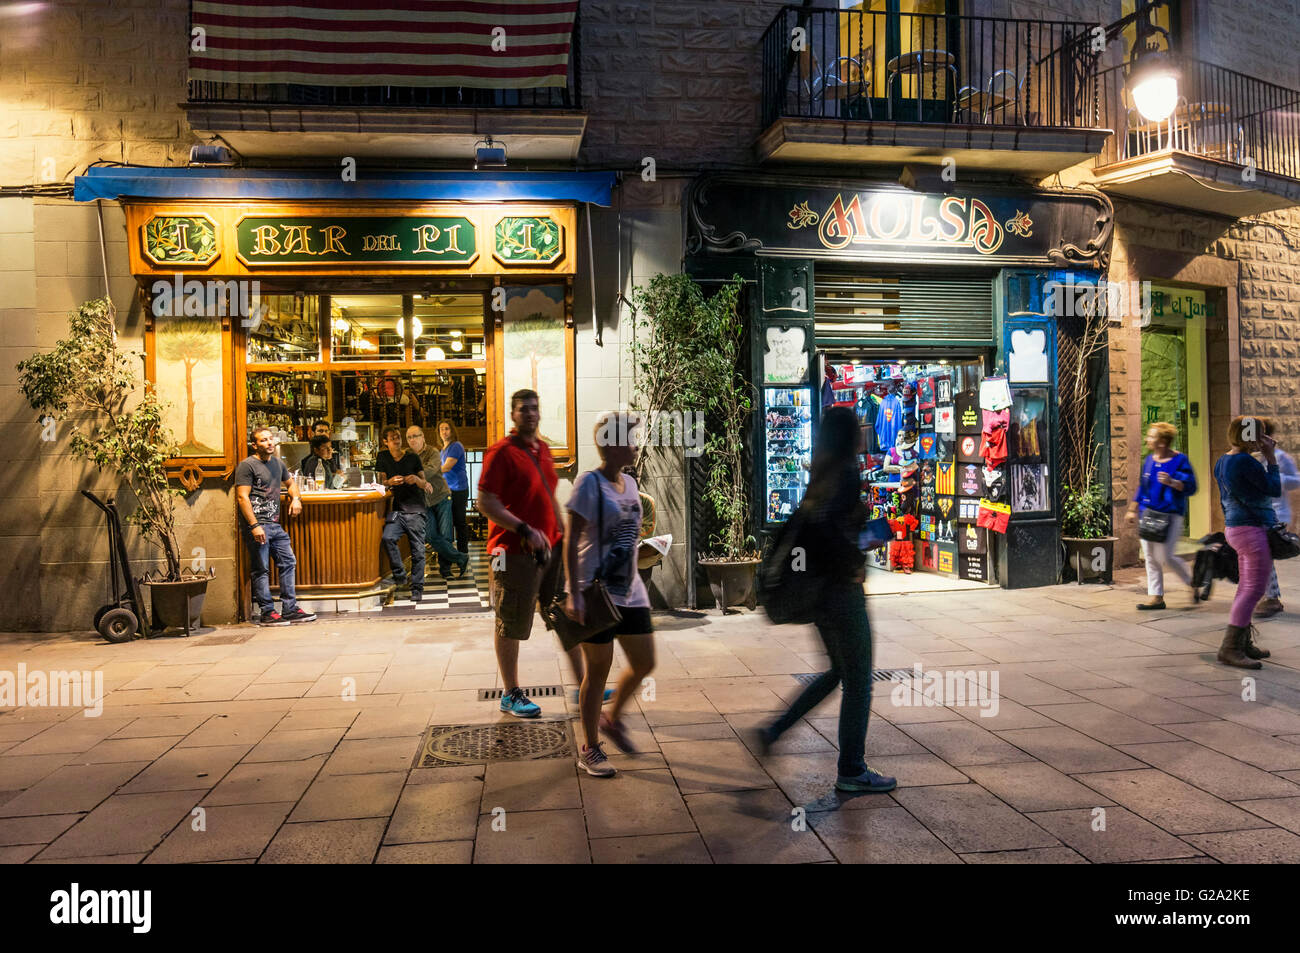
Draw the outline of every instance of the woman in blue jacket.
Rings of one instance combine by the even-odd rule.
[[[1181,536],[1182,525],[1186,514],[1186,499],[1197,491],[1196,477],[1187,455],[1172,450],[1172,445],[1177,436],[1176,428],[1169,423],[1159,422],[1151,425],[1145,438],[1150,453],[1144,460],[1141,479],[1127,511],[1126,520],[1131,524],[1137,522],[1142,512],[1153,511],[1168,517],[1168,529],[1164,541],[1140,540],[1146,567],[1149,601],[1138,605],[1138,610],[1159,610],[1165,608],[1163,570],[1167,566],[1192,588],[1191,570],[1176,554],[1176,545]],[[1193,602],[1196,597],[1193,587]]]

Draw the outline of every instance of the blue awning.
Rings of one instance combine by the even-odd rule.
[[[189,200],[208,199],[311,201],[316,200],[497,201],[578,202],[609,206],[617,174],[613,172],[474,172],[396,171],[383,175],[369,175],[360,169],[356,182],[344,182],[338,172],[194,168],[166,168],[95,166],[75,178],[74,199],[81,202],[99,199],[140,198]]]

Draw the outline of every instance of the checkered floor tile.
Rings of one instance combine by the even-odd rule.
[[[409,592],[396,593],[393,603],[368,611],[385,616],[422,616],[432,614],[458,614],[482,612],[490,609],[489,594],[489,559],[484,541],[470,541],[469,546],[470,564],[464,577],[458,576],[453,568],[450,580],[443,580],[438,572],[436,555],[431,553],[426,563],[425,587],[421,601],[417,603],[412,600]]]

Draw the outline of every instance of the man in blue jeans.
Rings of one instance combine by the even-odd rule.
[[[393,426],[386,428],[383,436],[387,449],[377,455],[375,465],[392,497],[392,507],[387,516],[381,539],[392,568],[392,577],[398,591],[409,590],[411,601],[422,601],[426,560],[425,543],[427,512],[424,502],[424,493],[429,484],[424,478],[424,467],[417,453],[403,446],[403,430]],[[403,535],[407,536],[411,558],[410,575],[406,575],[399,547],[399,540]]]
[[[437,556],[440,576],[444,579],[451,579],[450,567],[454,564],[460,576],[464,576],[469,562],[469,556],[456,549],[453,539],[453,526],[451,492],[442,474],[440,455],[437,449],[427,445],[423,428],[413,425],[406,430],[406,441],[411,451],[418,455],[424,468],[424,500],[427,514],[425,534],[426,540]]]
[[[289,536],[281,525],[280,502],[281,487],[287,487],[291,499],[289,515],[301,514],[301,503],[297,488],[280,458],[274,455],[274,441],[270,429],[257,427],[250,435],[255,451],[238,464],[235,473],[237,504],[243,527],[243,535],[250,557],[253,597],[260,607],[259,625],[274,626],[315,621],[316,616],[297,607],[294,585],[296,562]],[[282,612],[276,612],[269,584],[269,560],[273,558],[279,572]]]

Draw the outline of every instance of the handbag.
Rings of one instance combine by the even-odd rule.
[[[1149,541],[1162,543],[1167,541],[1171,525],[1173,514],[1161,512],[1148,508],[1143,510],[1138,523],[1138,532],[1141,539]]]
[[[1300,554],[1300,536],[1290,532],[1282,523],[1268,529],[1268,539],[1271,556],[1275,560],[1282,560],[1292,558]]]
[[[565,612],[564,607],[567,591],[557,595],[549,611],[549,617],[566,651],[594,636],[606,631],[619,623],[622,619],[621,611],[613,601],[602,578],[603,563],[603,559],[597,561],[597,566],[591,584],[582,590],[584,613],[584,622],[578,623]],[[598,490],[598,519],[597,548],[598,554],[603,546],[603,509],[604,497],[600,474],[595,474]]]

